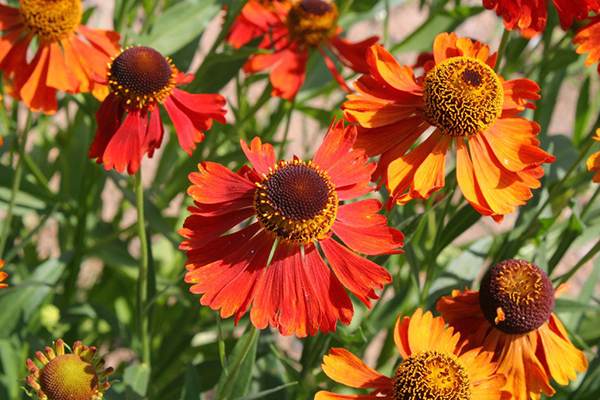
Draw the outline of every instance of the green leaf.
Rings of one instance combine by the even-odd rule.
[[[7,337],[14,329],[21,319],[21,314],[26,322],[37,311],[44,300],[52,291],[54,285],[58,282],[64,271],[66,263],[71,257],[71,252],[58,259],[50,260],[38,266],[31,276],[22,284],[17,287],[11,287],[4,289],[0,297],[0,333],[0,337]]]
[[[298,384],[298,382],[289,382],[291,383],[284,384],[268,390],[262,391],[258,393],[241,398],[238,400],[254,400],[261,399],[271,394],[277,393],[278,392],[289,387],[290,387],[294,386]]]
[[[124,370],[123,380],[126,386],[126,399],[136,400],[145,398],[146,396],[150,379],[150,375],[151,371],[149,366],[145,364],[137,364],[128,367]]]
[[[256,356],[257,345],[260,331],[251,324],[248,331],[238,340],[230,356],[228,356],[228,364],[231,366],[228,375],[222,374],[216,389],[215,400],[232,400],[245,396],[249,388]]]
[[[198,1],[186,0],[169,8],[158,18],[151,31],[148,35],[139,37],[138,42],[145,45],[151,46],[162,54],[168,56],[173,54],[184,47],[199,35],[203,31],[210,21],[214,19],[220,9],[219,5],[213,0],[206,0]]]
[[[573,134],[573,141],[578,148],[581,143],[587,134],[587,130],[593,109],[590,105],[590,78],[588,75],[581,85],[580,88],[575,117],[575,122]]]
[[[180,400],[202,400],[201,390],[200,383],[199,385],[200,380],[193,365],[189,362],[186,368],[184,384],[181,393]]]

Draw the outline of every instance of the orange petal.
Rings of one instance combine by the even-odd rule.
[[[492,215],[493,213],[480,188],[476,180],[472,163],[464,139],[460,138],[456,140],[457,146],[457,158],[456,163],[457,181],[462,193],[469,203],[482,215]]]
[[[370,71],[372,75],[396,90],[402,92],[409,92],[417,94],[422,93],[422,87],[415,81],[414,73],[410,67],[406,66],[400,66],[394,57],[382,47],[378,45],[374,45],[369,48],[366,55],[368,64],[371,66]]]
[[[347,350],[340,348],[331,348],[328,355],[323,357],[322,369],[328,377],[337,382],[350,387],[378,389],[383,388],[391,388],[392,380],[369,367]]]
[[[440,139],[432,151],[417,169],[413,181],[413,185],[411,189],[411,197],[416,198],[418,197],[426,199],[434,192],[439,190],[445,186],[445,165],[447,148],[450,142],[450,136],[442,135]]]

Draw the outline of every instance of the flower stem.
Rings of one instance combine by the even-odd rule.
[[[0,237],[0,257],[3,253],[7,242],[16,202],[17,193],[19,192],[23,173],[23,163],[25,148],[32,120],[32,114],[28,109],[27,113],[27,117],[21,141],[18,148],[18,153],[19,157],[15,171],[7,213],[2,230],[2,233]]]
[[[511,32],[505,28],[504,27],[503,36],[502,34],[501,42],[499,46],[496,64],[495,69],[498,74],[500,71],[500,65],[502,61],[503,56],[504,56],[507,45],[510,38]]]
[[[146,309],[146,305],[148,298],[148,245],[145,228],[144,207],[144,196],[141,169],[135,175],[135,182],[136,204],[138,220],[138,233],[140,241],[141,252],[139,262],[138,297],[138,320],[139,336],[142,348],[142,361],[150,366],[150,355],[149,326],[148,314]]]

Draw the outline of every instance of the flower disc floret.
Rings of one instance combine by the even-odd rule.
[[[26,364],[30,374],[26,379],[27,384],[35,390],[38,398],[42,400],[98,400],[102,398],[104,392],[110,388],[110,383],[105,378],[113,372],[113,367],[104,368],[105,362],[103,358],[96,358],[97,348],[84,346],[81,342],[76,342],[73,347],[73,353],[65,353],[65,344],[60,338],[56,343],[56,348],[46,347],[45,352],[37,351],[35,357],[42,367],[38,368],[32,359],[28,359]]]
[[[286,23],[292,40],[299,40],[304,43],[311,46],[317,46],[329,38],[335,31],[338,15],[337,6],[329,1],[323,0],[299,0],[293,4],[287,16]]]
[[[49,400],[90,400],[95,393],[98,387],[98,377],[92,364],[87,359],[75,354],[66,354],[57,357],[51,361],[42,371],[40,377],[40,385],[42,390],[47,396]]]
[[[481,133],[491,126],[501,115],[504,96],[504,91],[500,79],[489,65],[477,59],[463,56],[448,59],[438,64],[425,76],[423,84],[423,116],[432,124],[439,128],[443,134],[451,136],[471,136]]]
[[[398,400],[420,400],[424,399],[447,400],[469,400],[471,396],[471,382],[467,368],[459,358],[453,354],[436,350],[426,350],[411,355],[402,363],[398,367],[393,378],[393,399]]]
[[[136,46],[128,48],[122,51],[120,55],[113,59],[109,66],[107,74],[109,83],[114,93],[124,98],[127,104],[139,108],[149,105],[155,102],[162,102],[172,91],[177,73],[170,58],[164,57],[157,51],[149,47]]]
[[[19,9],[19,13],[23,22],[28,28],[32,32],[44,41],[51,42],[55,42],[66,37],[75,31],[82,18],[82,9],[80,0],[21,0],[21,6]]]
[[[337,215],[338,201],[337,193],[326,172],[322,170],[311,162],[305,163],[297,159],[292,161],[281,161],[275,167],[270,169],[270,173],[258,184],[254,199],[254,206],[257,218],[262,227],[271,235],[284,242],[297,245],[304,245],[325,237],[331,229]]]
[[[535,264],[522,260],[506,260],[494,266],[485,276],[482,281],[479,296],[481,309],[488,322],[504,333],[513,334],[521,334],[534,331],[547,322],[553,311],[555,300],[555,292],[548,275]]]

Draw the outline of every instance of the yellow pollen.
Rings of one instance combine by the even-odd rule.
[[[48,42],[55,42],[64,38],[73,33],[81,22],[82,16],[82,9],[80,0],[22,0],[19,12],[23,22],[28,28],[32,32],[40,38],[40,40]]]
[[[504,98],[504,93],[501,81],[492,68],[478,59],[467,57],[455,57],[446,60],[436,66],[426,75],[423,83],[424,93],[424,106],[422,112],[423,116],[433,125],[439,128],[444,134],[452,136],[469,136],[479,134],[491,126],[501,114]]]
[[[266,232],[280,241],[292,245],[306,245],[316,240],[324,238],[329,232],[335,220],[337,214],[338,200],[334,185],[330,181],[326,171],[322,170],[311,162],[305,163],[299,160],[281,161],[271,169],[268,175],[263,175],[263,181],[257,184],[254,201],[255,212],[257,219]]]
[[[531,264],[522,262],[518,264],[504,264],[496,277],[496,283],[499,290],[507,296],[515,304],[529,304],[535,302],[540,296],[542,292],[542,277]]]
[[[413,354],[398,366],[393,379],[393,400],[400,400],[471,400],[471,381],[468,371],[462,361],[453,354],[447,352],[435,350],[428,350]]]
[[[55,358],[46,365],[41,372],[39,382],[42,392],[46,395],[49,400],[89,400],[96,394],[98,387],[98,377],[95,369],[89,361],[79,355],[73,354],[65,354]]]
[[[114,94],[122,98],[129,108],[142,108],[163,102],[167,96],[171,95],[178,72],[169,57],[163,57],[159,52],[149,47],[131,46],[121,51],[118,56],[112,59],[108,66],[107,79]]]
[[[338,12],[337,7],[334,3],[326,0],[297,0],[292,6],[287,16],[286,22],[291,40],[298,40],[307,45],[314,46],[319,45],[333,35],[337,25]]]

